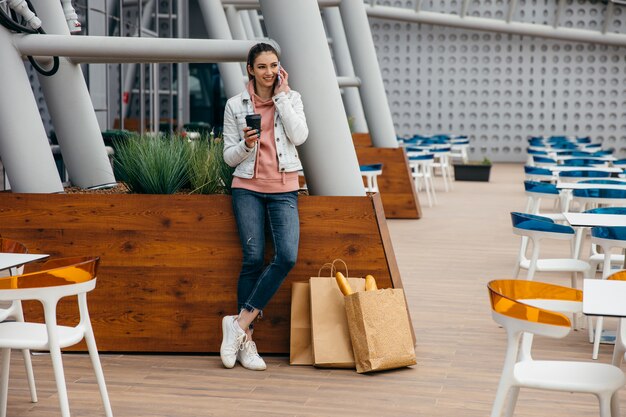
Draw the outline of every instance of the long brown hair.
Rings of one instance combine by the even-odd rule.
[[[272,45],[265,43],[258,43],[251,48],[248,54],[247,61],[247,67],[253,68],[254,62],[259,55],[264,52],[270,52],[276,55],[277,58],[280,58],[278,53],[276,49]],[[253,80],[253,77],[248,69],[246,71],[248,75],[249,80]]]

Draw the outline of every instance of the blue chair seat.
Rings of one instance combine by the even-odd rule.
[[[558,195],[559,191],[554,184],[528,180],[524,181],[525,191],[530,192],[546,194],[553,194]]]
[[[626,207],[599,207],[601,208],[597,208],[586,210],[585,213],[604,214],[625,215],[626,215]]]
[[[574,230],[572,227],[555,223],[554,221],[546,217],[525,213],[515,212],[511,212],[511,218],[513,227],[521,229],[548,232],[552,233],[575,234]]]
[[[564,143],[552,143],[552,147],[556,149],[566,149],[575,150],[579,148],[578,145],[567,142],[562,142]]]
[[[614,199],[626,199],[626,190],[616,189],[592,188],[588,189],[573,189],[573,197],[591,198]]]
[[[551,158],[533,155],[533,159],[535,163],[548,163],[557,165],[555,160]]]
[[[590,170],[585,171],[581,170],[573,170],[571,171],[563,171],[559,173],[559,177],[574,178],[607,178],[611,176],[610,172]]]
[[[566,166],[586,166],[603,165],[605,162],[601,160],[592,159],[586,158],[574,158],[563,161],[563,165]]]
[[[548,141],[553,141],[558,142],[565,141],[565,142],[569,141],[567,137],[568,136],[560,135],[551,135],[548,139]]]
[[[612,185],[610,184],[626,186],[626,181],[615,180],[611,179],[593,179],[591,180],[585,180],[579,181],[579,183],[584,184],[597,184]]]
[[[412,161],[431,160],[435,159],[433,154],[423,154],[425,155],[409,156],[409,160]]]
[[[550,176],[552,175],[552,171],[546,168],[534,167],[528,166],[524,166],[524,170],[525,174],[534,175],[546,175]]]
[[[378,171],[382,170],[383,166],[383,164],[381,163],[376,163],[378,164],[374,164],[360,165],[360,171]]]

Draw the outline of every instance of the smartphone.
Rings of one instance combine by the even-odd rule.
[[[281,65],[279,60],[278,65],[278,71],[277,75],[276,84],[278,86],[282,83],[281,70]]]

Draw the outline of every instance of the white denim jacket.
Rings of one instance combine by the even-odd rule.
[[[274,118],[276,147],[278,160],[278,165],[280,172],[293,172],[302,169],[296,146],[303,144],[309,135],[301,97],[298,92],[292,90],[287,93],[282,92],[272,97],[276,109]],[[223,134],[224,142],[224,160],[230,166],[235,168],[234,176],[245,178],[253,178],[254,170],[258,146],[248,149],[245,143],[243,129],[246,125],[245,116],[254,113],[252,102],[248,90],[243,92],[229,99],[226,104],[224,118]]]

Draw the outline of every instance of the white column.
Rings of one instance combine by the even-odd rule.
[[[241,10],[243,11],[239,11],[239,13],[244,29],[245,30],[247,39],[255,39],[255,36],[250,17],[247,11],[245,10]]]
[[[355,74],[340,13],[338,8],[337,7],[327,8],[323,11],[327,29],[332,41],[333,54],[338,76],[355,77]],[[358,88],[344,88],[343,95],[344,103],[347,111],[347,115],[353,117],[353,127],[355,132],[368,132],[368,129]]]
[[[81,68],[60,56],[60,66],[58,71],[55,75],[48,77],[39,75],[39,80],[46,100],[61,150],[66,168],[73,183],[83,188],[89,188],[108,185],[116,183],[112,168],[102,139],[101,132]],[[58,3],[47,0],[33,0],[33,4],[39,16],[43,22],[43,27],[47,33],[71,36],[62,10]]]
[[[213,39],[233,40],[229,27],[225,12],[220,0],[197,0],[203,16],[209,37]],[[224,87],[225,92],[228,97],[234,96],[244,90],[245,86],[241,72],[241,68],[239,64],[234,62],[229,63],[223,62],[217,64],[220,72]]]
[[[0,27],[0,73],[4,74],[0,78],[0,145],[0,156],[10,182],[12,191],[26,193],[54,193],[64,191],[50,148],[47,136],[41,118],[21,56],[13,45],[11,40],[12,34],[3,27]]]
[[[237,10],[234,6],[227,6],[225,9],[226,16],[233,39],[240,40],[247,40],[246,33],[240,16]]]
[[[90,96],[96,112],[96,116],[101,130],[107,129],[108,109],[108,102],[107,98],[108,90],[108,69],[107,65],[99,64],[93,64],[88,66]],[[106,17],[103,13],[97,12],[92,9],[101,10],[105,10],[107,3],[103,0],[90,0],[90,10],[87,12],[89,24],[87,28],[89,35],[106,35],[108,24]]]
[[[364,110],[373,144],[376,147],[398,147],[397,140],[390,109],[388,103],[379,65],[363,0],[342,0],[339,7],[356,74],[361,79],[362,85],[360,91]]]
[[[232,35],[235,40],[247,40],[246,34],[243,25],[242,21],[235,7],[231,5],[226,7],[225,11],[229,27]],[[243,79],[247,79],[246,70],[246,64],[247,63],[243,62],[240,64],[242,69]]]
[[[363,183],[347,120],[345,113],[319,8],[316,0],[285,1],[281,0],[261,0],[260,3],[269,37],[279,43],[282,51],[281,63],[289,74],[290,86],[302,94],[307,119],[310,132],[308,140],[299,148],[309,191],[312,195],[361,196],[365,195]]]
[[[182,129],[185,123],[190,122],[190,103],[188,91],[189,91],[189,64],[180,60],[177,64],[177,98],[177,128]],[[176,37],[184,39],[188,38],[189,34],[189,4],[188,0],[178,0],[176,3]]]
[[[135,84],[135,77],[138,64],[134,64],[125,65],[124,84],[124,93],[122,101],[122,112],[123,118],[129,117],[128,116],[132,94],[132,89]],[[152,14],[154,13],[156,0],[148,0],[146,4],[142,7],[141,28],[142,30],[148,26],[152,20]],[[142,36],[144,35],[140,33],[140,28],[136,28],[133,37]],[[139,100],[143,100],[142,96]],[[155,25],[157,24],[155,20]]]
[[[259,15],[256,9],[254,10],[249,10],[248,12],[250,19],[251,24],[256,38],[261,39],[265,37],[262,27],[260,23]]]

